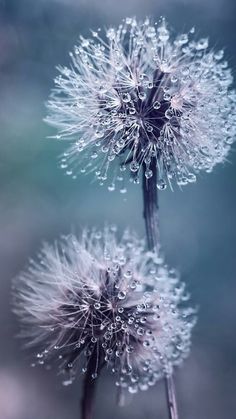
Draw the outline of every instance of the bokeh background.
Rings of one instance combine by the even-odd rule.
[[[59,169],[58,156],[65,147],[54,140],[45,139],[53,132],[41,121],[46,114],[45,103],[56,74],[55,65],[69,63],[68,52],[77,40],[80,33],[86,36],[91,28],[119,23],[123,17],[136,15],[139,19],[147,15],[157,19],[164,14],[177,31],[188,30],[194,25],[201,36],[210,36],[211,45],[219,48],[226,47],[226,54],[236,74],[236,5],[235,0],[6,0],[0,0],[0,419],[79,419],[80,380],[70,387],[64,388],[54,372],[30,367],[30,356],[21,350],[19,341],[14,338],[18,327],[10,307],[11,280],[26,264],[29,256],[34,256],[43,239],[52,240],[60,235],[85,225],[103,224],[104,220],[117,223],[121,229],[129,225],[143,235],[142,207],[141,192],[138,186],[129,187],[129,194],[109,193],[107,189],[91,183],[91,178],[81,176],[75,182]],[[234,146],[227,164],[216,168],[213,174],[200,176],[197,183],[172,192],[168,190],[160,193],[161,233],[167,262],[181,271],[183,280],[187,282],[193,303],[199,306],[199,320],[194,332],[192,354],[181,369],[175,374],[181,419],[222,419],[236,417],[236,338],[235,331],[236,309],[236,268],[235,251],[236,229],[236,196],[235,192],[236,158]],[[110,376],[102,376],[98,390],[96,418],[167,419],[163,383],[129,401],[123,410],[115,406],[115,397]]]

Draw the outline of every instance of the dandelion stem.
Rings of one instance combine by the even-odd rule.
[[[97,372],[98,377],[101,369],[101,367],[97,368],[97,355],[95,351],[94,351],[90,358],[88,362],[87,369],[84,379],[83,388],[83,393],[81,401],[81,419],[92,419],[94,407],[95,396],[97,380],[99,378],[93,378],[92,375],[96,370]]]
[[[152,178],[147,179],[145,175],[146,170],[146,166],[144,163],[143,172],[143,193],[144,213],[143,213],[145,222],[147,241],[148,249],[151,251],[155,251],[157,255],[159,255],[160,247],[159,215],[158,210],[159,209],[158,202],[157,179],[157,170],[156,163],[153,158],[149,167],[152,171]],[[177,403],[176,398],[174,381],[172,376],[168,378],[166,375],[165,379],[167,402],[168,405],[169,419],[178,419]]]
[[[176,400],[175,387],[174,383],[173,376],[166,376],[165,378],[166,390],[166,394],[168,402],[169,412],[169,419],[178,419],[177,401]]]
[[[150,166],[153,174],[151,178],[147,179],[145,175],[146,170],[146,166],[144,163],[143,174],[143,188],[144,216],[146,231],[148,249],[152,251],[156,251],[157,255],[159,255],[160,245],[159,217],[158,211],[159,207],[158,204],[157,181],[157,170],[154,159],[152,159]]]

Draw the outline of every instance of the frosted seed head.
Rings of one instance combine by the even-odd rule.
[[[194,310],[183,306],[188,297],[174,270],[167,269],[163,262],[145,250],[144,242],[126,230],[119,241],[116,236],[116,226],[106,228],[102,231],[98,230],[84,231],[79,238],[73,235],[65,237],[53,245],[44,244],[37,262],[31,259],[29,269],[14,281],[14,310],[22,325],[22,335],[30,345],[37,349],[34,364],[50,366],[52,361],[56,362],[60,371],[66,374],[64,385],[69,385],[80,371],[86,373],[89,360],[95,356],[97,360],[92,377],[96,379],[99,366],[105,364],[115,373],[117,384],[128,389],[135,384],[135,389],[143,389],[154,383],[175,365],[179,365],[189,352],[192,328],[194,324]]]
[[[119,180],[115,165],[121,163],[122,170],[127,168],[125,175],[131,174],[133,182],[137,183],[145,157],[155,160],[158,169],[159,183],[162,179],[166,185],[176,183],[181,186],[191,182],[192,176],[201,171],[211,172],[216,164],[225,161],[236,134],[236,95],[232,87],[233,79],[222,49],[214,52],[208,46],[209,42],[207,38],[195,39],[193,27],[188,33],[176,35],[169,29],[165,19],[161,19],[154,27],[148,18],[139,23],[133,18],[126,18],[118,28],[109,28],[104,37],[101,31],[92,32],[92,39],[80,38],[80,43],[71,54],[72,68],[58,67],[60,74],[55,81],[55,88],[48,102],[49,115],[46,121],[58,129],[57,139],[70,141],[69,149],[63,157],[61,167],[65,169],[67,174],[76,177],[78,172],[85,173],[93,172],[102,185],[109,179],[113,181],[108,190],[114,191]],[[118,187],[123,193],[127,189]]]

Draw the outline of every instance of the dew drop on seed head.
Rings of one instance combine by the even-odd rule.
[[[118,299],[122,300],[126,298],[126,292],[124,291],[120,291],[118,294]]]
[[[159,190],[163,190],[166,189],[167,186],[165,181],[163,179],[159,179],[161,180],[158,180],[156,185]]]
[[[69,380],[65,380],[62,382],[63,386],[67,386],[72,384],[72,379],[67,379]]]
[[[161,103],[159,101],[155,101],[153,104],[153,108],[157,110],[158,109],[161,107]]]
[[[134,161],[133,160],[130,164],[130,169],[132,172],[136,172],[138,171],[140,166],[138,162]]]

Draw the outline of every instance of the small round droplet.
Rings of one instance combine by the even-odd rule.
[[[130,165],[130,169],[132,172],[136,172],[138,171],[140,166],[138,162],[134,161],[132,161]]]
[[[158,109],[161,107],[161,103],[159,101],[155,101],[153,104],[153,108],[157,110]]]
[[[133,394],[137,393],[138,389],[139,388],[135,385],[131,386],[129,386],[128,389],[129,393]]]
[[[131,97],[129,93],[124,93],[122,96],[123,102],[126,103],[130,102],[131,101]]]
[[[145,175],[146,179],[150,179],[152,177],[153,173],[151,169],[149,169],[145,171]]]
[[[165,190],[167,186],[165,181],[163,179],[159,179],[161,180],[158,180],[157,184],[157,188],[160,190]]]
[[[144,329],[140,327],[140,328],[137,329],[137,334],[140,336],[144,335]]]
[[[72,379],[67,379],[69,380],[65,380],[62,382],[63,386],[68,386],[72,384]]]
[[[139,99],[143,101],[145,100],[147,95],[146,94],[145,92],[139,92],[138,95]]]
[[[120,291],[118,294],[118,299],[122,300],[126,298],[126,292],[124,291]]]

